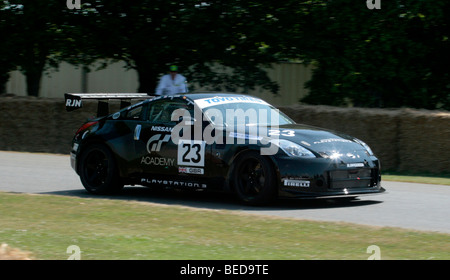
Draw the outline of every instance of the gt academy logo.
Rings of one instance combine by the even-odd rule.
[[[155,157],[145,156],[141,158],[141,164],[151,165],[162,166],[174,166],[174,163],[175,159],[159,157]]]
[[[162,135],[164,134],[156,134],[149,139],[147,143],[147,150],[149,154],[148,156],[143,156],[141,159],[141,164],[149,165],[164,166],[174,166],[174,163],[175,159],[174,159],[159,157],[149,156],[154,152],[158,152],[161,150],[161,146],[165,143],[169,142],[170,138],[170,134]]]
[[[165,143],[169,142],[171,136],[169,135],[171,134],[164,135],[160,134],[156,134],[149,139],[147,143],[147,150],[149,154],[153,152],[159,152],[161,149],[162,144]]]

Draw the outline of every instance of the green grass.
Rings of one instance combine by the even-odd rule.
[[[273,259],[277,260],[324,259],[356,259],[365,260],[371,255],[366,252],[368,245],[379,245],[382,259],[450,259],[450,235],[390,228],[371,227],[349,224],[307,221],[247,214],[226,210],[202,210],[179,206],[167,206],[149,203],[107,199],[82,198],[48,195],[14,194],[0,192],[0,243],[6,243],[14,248],[30,252],[35,259],[66,259],[71,255],[66,252],[68,245],[78,245],[81,250],[81,259],[148,259],[159,260],[192,259],[200,260],[241,259],[254,260]]]
[[[446,185],[450,185],[450,174],[440,174],[436,175],[428,174],[413,174],[394,172],[383,172],[382,176],[382,180],[390,181],[409,182],[416,183],[431,184]]]

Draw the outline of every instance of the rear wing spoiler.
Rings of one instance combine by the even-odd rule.
[[[98,100],[97,113],[97,117],[105,116],[109,114],[109,100],[120,100],[120,109],[127,107],[131,105],[131,100],[140,100],[151,99],[156,96],[151,96],[146,93],[65,93],[65,103],[66,111],[70,112],[79,109],[83,107],[83,100],[87,99],[90,100]]]

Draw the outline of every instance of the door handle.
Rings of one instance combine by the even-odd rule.
[[[140,124],[136,125],[136,127],[134,133],[134,140],[139,140],[140,138],[141,129],[141,125]]]

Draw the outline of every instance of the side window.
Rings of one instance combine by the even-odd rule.
[[[127,112],[125,116],[125,119],[132,120],[138,120],[140,119],[143,107],[144,106],[139,106],[137,107],[132,109]]]
[[[151,122],[153,122],[157,121],[160,117],[164,109],[164,101],[155,101],[157,102],[150,103],[149,108],[148,120]]]
[[[149,105],[149,114],[148,121],[155,123],[164,123],[170,125],[174,125],[177,123],[170,120],[173,112],[177,109],[183,108],[189,110],[189,106],[183,101],[179,100],[165,100],[161,101],[157,101]]]

